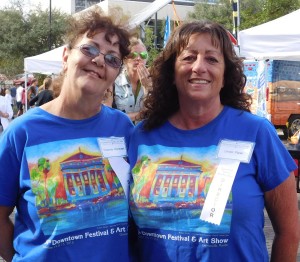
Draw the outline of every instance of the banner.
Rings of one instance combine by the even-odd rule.
[[[166,45],[167,41],[170,36],[171,33],[170,20],[169,16],[167,16],[166,21],[165,27],[164,40],[164,48]]]

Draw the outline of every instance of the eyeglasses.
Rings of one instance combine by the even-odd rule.
[[[101,53],[104,57],[104,60],[107,65],[115,68],[119,68],[121,67],[123,63],[121,59],[114,55],[110,54],[105,54],[101,52],[100,51],[99,49],[94,46],[86,44],[84,44],[78,47],[73,47],[75,48],[79,48],[81,52],[85,55],[89,57],[94,58],[100,55]]]
[[[135,52],[133,52],[128,55],[128,58],[134,59],[138,57],[139,55],[141,59],[146,60],[148,58],[148,54],[145,50],[144,52],[139,52],[141,53]]]

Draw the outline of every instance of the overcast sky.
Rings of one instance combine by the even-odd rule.
[[[28,9],[33,8],[39,4],[40,2],[42,9],[50,8],[50,0],[23,0],[25,7],[25,9]],[[70,7],[70,0],[51,0],[51,4],[52,8],[62,9],[60,10],[67,13],[69,13],[71,12]],[[11,0],[0,0],[0,9],[2,9],[6,6],[8,6],[11,2]]]

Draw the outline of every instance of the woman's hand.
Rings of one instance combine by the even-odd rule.
[[[150,74],[148,70],[145,66],[144,64],[140,64],[137,66],[137,70],[141,84],[146,90],[144,91],[146,91],[152,88],[152,80],[150,76]]]

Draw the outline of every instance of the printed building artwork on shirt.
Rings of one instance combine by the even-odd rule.
[[[150,146],[140,145],[138,151],[138,159],[132,171],[133,179],[133,184],[131,188],[131,195],[130,204],[134,219],[139,229],[138,230],[139,237],[162,239],[173,241],[183,241],[203,243],[204,245],[215,244],[223,245],[227,243],[229,234],[232,214],[232,197],[230,193],[220,225],[215,225],[201,220],[200,217],[203,206],[220,159],[216,158],[216,146],[212,146],[205,148],[182,148],[159,146],[161,145]]]
[[[123,189],[119,180],[109,163],[108,159],[102,157],[97,140],[97,138],[82,138],[84,139],[58,141],[38,145],[26,148],[26,154],[30,175],[32,191],[35,196],[35,202],[43,233],[47,235],[53,234],[54,231],[57,235],[74,231],[98,226],[123,222],[127,224],[128,206]]]

